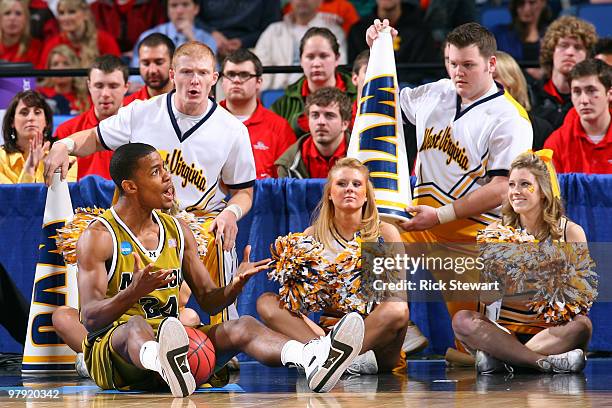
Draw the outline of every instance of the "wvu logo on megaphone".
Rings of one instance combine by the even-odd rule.
[[[378,190],[398,191],[397,129],[396,111],[397,103],[396,98],[397,90],[394,77],[391,73],[374,77],[365,83],[360,101],[359,115],[371,116],[377,122],[360,129],[358,151],[371,153],[367,159],[362,161],[368,166],[374,187]]]

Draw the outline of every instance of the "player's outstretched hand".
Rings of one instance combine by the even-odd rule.
[[[61,143],[54,143],[44,161],[44,176],[46,185],[50,186],[52,182],[54,172],[58,169],[61,169],[61,180],[65,180],[69,167],[69,160],[68,149],[66,145]]]
[[[209,232],[214,232],[217,245],[223,243],[223,250],[228,251],[232,249],[235,244],[236,237],[238,231],[236,214],[228,210],[224,210],[218,215],[212,223],[209,229]]]
[[[134,269],[130,286],[140,297],[144,296],[159,288],[166,286],[176,278],[172,270],[163,269],[154,271],[153,269],[154,265],[151,263],[143,267],[142,261],[139,255],[135,252],[133,252],[134,262],[135,262]]]
[[[405,208],[405,212],[414,214],[413,218],[407,221],[400,221],[396,224],[406,231],[419,231],[426,230],[440,223],[435,208],[427,205],[418,205],[416,206],[409,206]]]
[[[398,35],[398,31],[394,28],[389,26],[389,20],[385,18],[382,22],[378,19],[375,19],[373,24],[367,29],[366,34],[366,41],[369,47],[373,46],[372,45],[374,40],[378,37],[378,33],[382,31],[388,27],[391,29],[391,33],[392,37],[396,37]]]
[[[241,291],[244,286],[248,281],[251,277],[264,270],[268,268],[268,263],[270,262],[270,258],[269,258],[255,262],[251,262],[250,259],[251,245],[247,245],[244,251],[243,260],[239,266],[234,277],[233,276],[232,282],[233,290]]]

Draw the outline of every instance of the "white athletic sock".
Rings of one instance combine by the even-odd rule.
[[[159,360],[159,343],[155,341],[146,341],[141,347],[139,355],[141,364],[147,369],[161,373],[161,368]]]
[[[304,344],[295,340],[288,340],[284,345],[281,352],[281,361],[283,365],[287,365],[288,363],[292,363],[303,367],[302,355],[303,353]]]

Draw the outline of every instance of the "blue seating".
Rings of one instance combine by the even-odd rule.
[[[261,100],[264,107],[268,108],[278,99],[282,96],[284,95],[284,89],[273,89],[271,90],[266,90],[262,92],[261,96]]]
[[[577,6],[577,11],[576,16],[590,22],[595,26],[599,37],[605,37],[612,36],[612,4],[586,4]]]
[[[487,7],[482,10],[481,15],[481,24],[489,29],[501,24],[511,24],[511,16],[510,12],[507,7]]]

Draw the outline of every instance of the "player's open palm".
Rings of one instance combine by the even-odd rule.
[[[141,296],[144,296],[152,292],[157,289],[165,286],[176,278],[175,277],[171,270],[167,270],[163,269],[159,270],[153,270],[154,266],[151,262],[144,267],[140,257],[137,253],[133,252],[134,260],[134,271],[132,277],[132,281],[130,285],[135,292]]]
[[[243,260],[239,266],[237,271],[232,281],[233,289],[238,290],[242,290],[243,287],[250,278],[260,272],[268,268],[267,264],[271,261],[269,258],[255,262],[250,262],[251,245],[246,245],[244,252]]]

